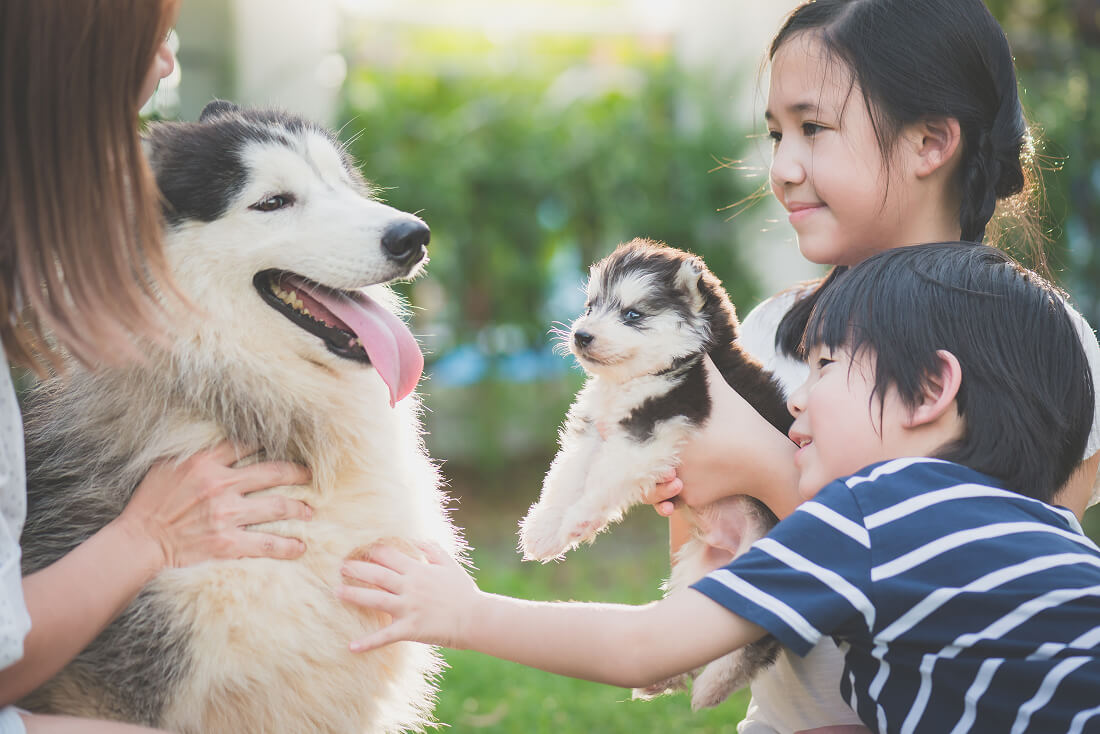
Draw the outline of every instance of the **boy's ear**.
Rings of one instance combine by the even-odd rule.
[[[920,401],[910,412],[904,427],[913,428],[933,423],[950,411],[957,411],[955,400],[960,387],[962,378],[961,367],[955,355],[945,350],[937,350],[938,371],[927,376]]]
[[[910,131],[917,158],[915,172],[918,177],[925,177],[937,171],[954,158],[961,148],[961,127],[957,118],[943,117],[941,118],[930,118],[913,124]]]

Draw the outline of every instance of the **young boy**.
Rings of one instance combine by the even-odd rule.
[[[461,568],[437,548],[425,546],[426,563],[388,547],[378,547],[367,562],[348,562],[343,573],[359,585],[341,587],[343,599],[392,614],[393,623],[351,646],[357,652],[404,639],[472,649],[553,672],[628,687],[640,687],[688,670],[770,633],[801,655],[827,634],[840,642],[846,661],[842,693],[866,724],[877,731],[931,732],[994,731],[1015,732],[1100,731],[1100,551],[1085,537],[1071,512],[1045,504],[1078,464],[1090,425],[1094,393],[1081,345],[1057,290],[992,248],[959,242],[887,250],[852,268],[821,297],[803,340],[812,374],[790,400],[801,492],[808,500],[748,552],[687,590],[646,606],[527,602],[481,592]]]

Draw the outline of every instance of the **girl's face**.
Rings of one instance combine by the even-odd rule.
[[[771,190],[789,214],[802,254],[812,262],[833,265],[852,265],[881,250],[913,242],[906,239],[916,211],[906,206],[907,190],[904,160],[891,160],[889,176],[862,93],[842,61],[830,58],[815,34],[801,33],[786,40],[773,57],[766,120],[773,142],[773,158],[770,173]]]
[[[802,499],[811,499],[828,483],[838,478],[850,475],[871,464],[906,455],[908,446],[903,440],[903,428],[910,413],[892,387],[881,398],[874,394],[874,355],[865,348],[855,360],[847,349],[832,350],[819,346],[809,351],[810,373],[805,382],[788,398],[788,408],[795,419],[787,435],[799,446],[794,460],[800,474],[798,490]]]

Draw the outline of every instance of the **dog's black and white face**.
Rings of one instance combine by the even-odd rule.
[[[298,371],[320,368],[330,373],[371,365],[388,385],[391,403],[412,391],[424,364],[417,343],[396,314],[397,302],[381,284],[414,276],[425,261],[429,229],[419,218],[379,202],[347,153],[328,129],[280,112],[242,109],[227,102],[209,104],[197,123],[167,123],[153,126],[146,141],[149,157],[166,201],[166,249],[177,284],[206,314],[201,332],[190,335],[192,340],[215,341],[219,350],[259,362],[299,357]]]
[[[620,381],[665,370],[678,358],[703,351],[709,337],[709,327],[702,309],[706,300],[699,286],[704,267],[698,259],[685,253],[644,240],[633,240],[594,265],[590,272],[585,313],[574,321],[569,337],[569,348],[587,372]]]

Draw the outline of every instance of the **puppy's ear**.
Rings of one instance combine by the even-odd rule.
[[[227,100],[215,99],[206,105],[200,114],[199,121],[204,122],[212,118],[221,116],[236,112],[240,110],[239,106]]]
[[[688,295],[691,306],[696,311],[701,310],[705,302],[705,297],[701,289],[701,280],[704,269],[703,262],[696,257],[690,257],[682,263],[677,273],[676,280],[677,287]]]

